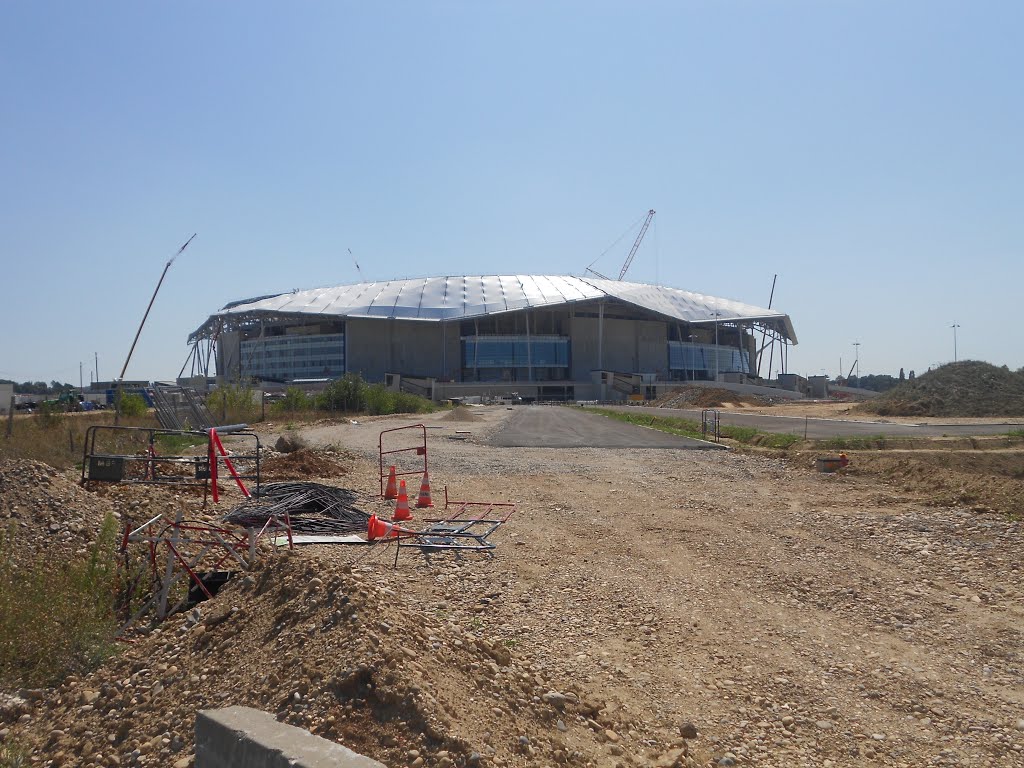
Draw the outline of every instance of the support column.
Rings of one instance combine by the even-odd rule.
[[[527,309],[524,314],[526,332],[527,346],[527,355],[528,381],[533,382],[532,357],[532,351],[530,339],[530,325],[529,312]]]

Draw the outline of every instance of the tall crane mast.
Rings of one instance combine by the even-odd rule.
[[[655,209],[650,209],[635,241],[619,273],[618,280],[622,281],[628,270],[642,241],[651,222],[655,214]]]

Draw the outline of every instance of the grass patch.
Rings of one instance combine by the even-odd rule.
[[[821,447],[831,450],[879,450],[893,447],[893,439],[882,435],[865,437],[836,437],[817,442]]]
[[[24,768],[30,764],[30,752],[19,744],[6,742],[0,746],[0,768]]]
[[[54,685],[68,675],[93,669],[113,652],[113,642],[118,626],[116,611],[116,563],[117,523],[111,515],[104,520],[96,540],[84,555],[59,565],[39,560],[21,565],[14,560],[12,532],[0,536],[0,687],[37,687]]]
[[[154,439],[155,446],[161,454],[165,454],[176,455],[181,453],[184,449],[202,445],[207,445],[208,441],[208,437],[197,435],[161,434],[157,434]]]
[[[219,386],[209,393],[206,398],[206,404],[209,411],[220,424],[228,424],[253,423],[261,421],[263,417],[262,391],[248,386],[237,384],[225,384]]]
[[[317,394],[309,394],[296,387],[290,387],[286,390],[284,398],[274,403],[270,410],[276,415],[321,417],[325,414],[350,415],[358,414],[385,415],[400,413],[429,413],[437,409],[434,403],[426,398],[408,393],[386,389],[382,384],[368,384],[355,374],[347,374],[343,378],[333,381]]]
[[[701,430],[701,424],[694,420],[676,417],[659,416],[645,413],[636,414],[598,408],[593,410],[605,416],[623,422],[656,429],[668,433],[696,439],[706,439]],[[801,441],[800,437],[794,434],[765,432],[752,428],[720,424],[720,436],[744,444],[775,449],[785,449]]]
[[[676,417],[665,417],[642,413],[635,414],[600,408],[594,408],[589,410],[618,421],[635,425],[657,429],[672,434],[699,439],[703,439],[700,427],[700,423],[693,420]]]
[[[1024,438],[1024,429],[1013,429],[1008,432],[1007,436],[1013,438]]]
[[[15,416],[11,423],[12,431],[8,438],[6,421],[0,433],[0,459],[24,459],[40,461],[61,470],[81,463],[86,431],[92,425],[113,425],[115,415],[110,411],[64,414],[48,414],[41,412],[35,414]],[[156,420],[150,413],[136,418],[120,417],[121,426],[156,428]],[[127,453],[135,447],[126,445]]]

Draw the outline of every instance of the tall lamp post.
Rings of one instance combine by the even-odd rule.
[[[718,324],[721,313],[717,311],[713,313],[715,320],[715,350],[714,348],[715,366],[714,370],[715,372],[714,381],[717,382],[719,373],[719,351],[718,328]]]
[[[954,322],[951,327],[953,332],[954,346],[954,363],[958,362],[957,361],[957,329],[961,326]]]
[[[695,369],[696,365],[695,354],[694,339],[696,338],[694,334],[689,334],[688,336],[690,343],[689,353],[691,365],[690,367],[691,371],[691,381],[695,381]]]
[[[854,368],[856,371],[858,382],[859,385],[859,346],[862,344],[858,341],[853,344],[855,348],[855,363]]]

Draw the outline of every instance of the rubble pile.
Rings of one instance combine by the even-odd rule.
[[[483,625],[449,621],[436,605],[423,605],[378,582],[372,572],[287,552],[226,585],[217,596],[137,637],[102,669],[81,678],[69,678],[54,691],[24,691],[0,705],[1,732],[42,756],[41,766],[191,766],[196,710],[239,704],[263,709],[286,721],[393,766],[506,766],[539,763],[586,765],[603,744],[614,747],[620,741],[600,702],[589,700],[578,690],[562,689],[529,661],[517,657],[503,641],[484,632]],[[689,765],[686,742],[680,737],[665,765]]]
[[[120,516],[116,506],[106,499],[99,498],[78,486],[73,475],[37,461],[19,459],[0,461],[0,529],[10,541],[8,553],[18,560],[42,556],[55,557],[84,552],[85,546],[94,539],[106,514]]]

